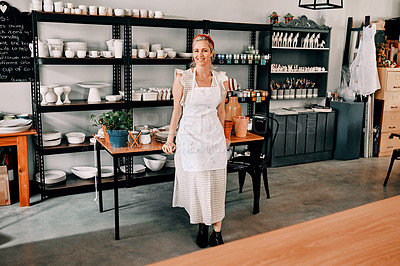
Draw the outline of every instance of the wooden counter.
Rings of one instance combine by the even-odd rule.
[[[247,265],[399,265],[400,261],[400,196],[394,197],[309,221],[222,245],[156,263],[155,265]]]

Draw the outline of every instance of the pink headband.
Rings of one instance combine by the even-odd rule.
[[[214,49],[214,42],[209,35],[203,34],[199,34],[194,37],[192,42],[194,42],[197,37],[204,37],[209,40],[211,44],[213,49]]]

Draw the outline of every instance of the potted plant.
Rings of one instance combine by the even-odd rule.
[[[118,111],[108,111],[110,112],[105,112],[98,116],[93,114],[89,117],[95,127],[99,125],[103,128],[105,135],[108,134],[111,147],[118,148],[125,147],[127,142],[128,131],[132,124],[131,112]]]

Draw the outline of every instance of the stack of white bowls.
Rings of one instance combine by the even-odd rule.
[[[5,134],[9,133],[13,133],[22,132],[27,130],[31,127],[32,123],[33,122],[29,119],[10,119],[8,120],[1,120],[0,123],[0,133]]]
[[[46,147],[50,147],[60,145],[61,141],[61,132],[57,131],[52,131],[50,132],[45,132],[42,134],[43,142],[43,146]]]

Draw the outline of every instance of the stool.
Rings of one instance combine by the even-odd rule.
[[[394,151],[393,149],[391,160],[387,174],[384,182],[383,186],[386,187],[390,174],[391,173],[394,162],[396,160],[400,159],[400,149],[395,149]],[[389,138],[398,137],[400,138],[400,134],[392,133]]]

